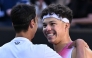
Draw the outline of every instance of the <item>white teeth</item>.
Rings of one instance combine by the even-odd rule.
[[[46,36],[53,36],[53,34],[49,34]]]

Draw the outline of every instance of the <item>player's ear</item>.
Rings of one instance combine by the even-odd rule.
[[[70,27],[70,23],[66,23],[65,25],[65,29],[69,29]]]
[[[30,22],[30,27],[33,28],[34,28],[34,27],[35,22],[33,18]]]

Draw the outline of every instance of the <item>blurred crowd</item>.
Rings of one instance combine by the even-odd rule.
[[[50,4],[54,3],[59,4],[57,3],[68,6],[73,12],[73,19],[71,24],[71,28],[75,28],[79,29],[86,28],[92,28],[92,1],[90,0],[0,0],[0,28],[3,27],[12,27],[12,23],[10,17],[11,10],[14,5],[21,3],[30,4],[34,4],[36,9],[36,14],[37,14],[39,19],[38,20],[38,27],[41,28],[42,28],[42,22],[40,18],[41,11],[45,8]]]

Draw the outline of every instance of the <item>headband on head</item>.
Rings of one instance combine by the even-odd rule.
[[[69,23],[69,20],[66,18],[59,17],[59,16],[54,13],[53,12],[50,16],[50,14],[44,15],[42,20],[44,20],[44,19],[52,17],[62,21],[66,23]]]

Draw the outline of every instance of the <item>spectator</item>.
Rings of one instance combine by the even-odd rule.
[[[5,26],[9,27],[13,26],[12,25],[10,18],[10,16],[11,8],[18,3],[23,3],[27,3],[27,0],[0,0],[0,26],[3,27],[1,26],[7,27]],[[26,2],[24,2],[24,1],[25,1]]]
[[[40,15],[43,9],[47,7],[47,5],[45,1],[43,0],[30,0],[30,3],[35,5],[36,11],[36,13],[39,19],[38,20],[38,28],[42,28],[42,22],[40,18]]]
[[[91,5],[90,0],[70,0],[70,3],[67,5],[71,8],[69,9],[72,9],[73,13],[74,17],[73,15],[72,27],[75,28],[92,28],[92,3]]]

